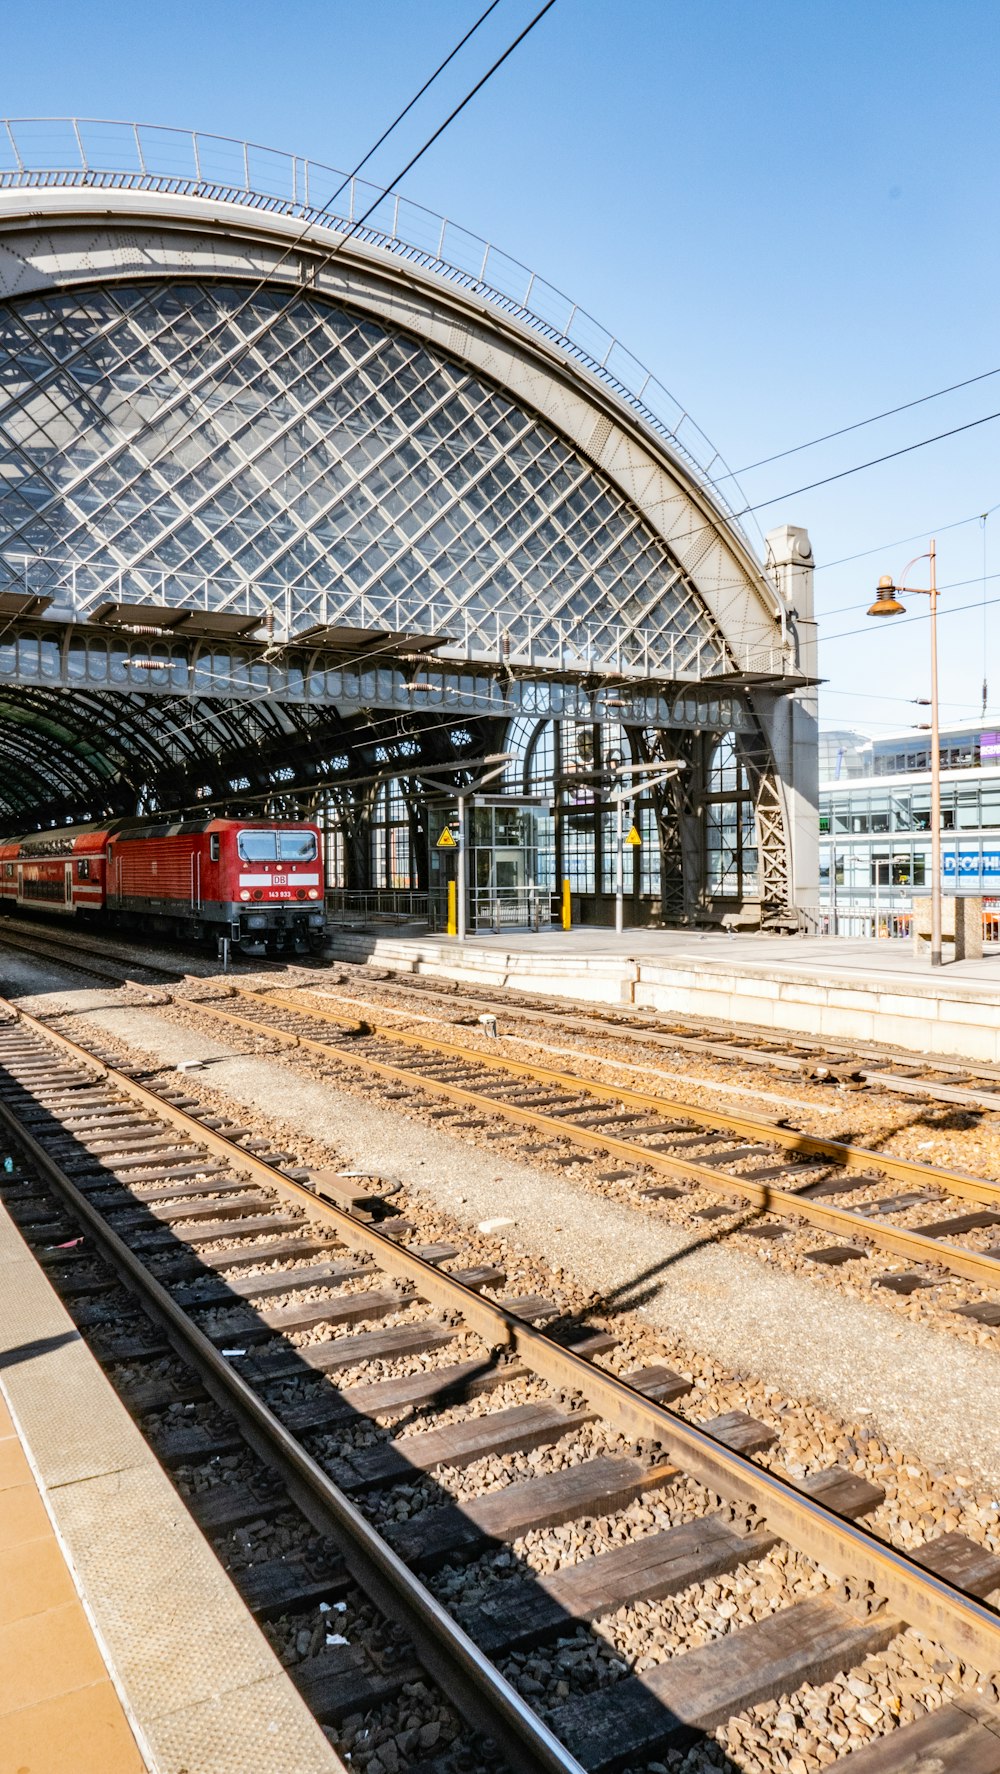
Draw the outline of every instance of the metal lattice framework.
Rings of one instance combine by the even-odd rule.
[[[148,284],[22,299],[0,309],[0,520],[8,586],[24,583],[24,557],[31,558],[30,589],[63,591],[69,575],[81,615],[127,570],[133,597],[183,603],[205,582],[234,592],[252,583],[262,603],[295,610],[292,630],[316,619],[317,590],[329,621],[457,632],[496,656],[501,639],[556,651],[565,626],[598,655],[661,659],[671,676],[714,675],[728,663],[724,644],[700,597],[657,537],[605,478],[546,426],[425,344],[303,295],[286,310],[278,291],[246,292],[239,284]],[[262,320],[277,312],[274,326],[259,337]]]
[[[781,795],[767,741],[740,693],[754,681],[786,695],[797,683],[786,602],[757,561],[725,492],[736,484],[684,409],[591,317],[516,261],[428,211],[300,158],[198,133],[78,119],[0,124],[0,440],[0,592],[9,592],[0,626],[0,724],[22,771],[0,790],[0,818],[30,808],[57,820],[88,795],[97,810],[134,810],[172,796],[296,792],[342,746],[360,775],[370,764],[360,732],[375,710],[443,734],[456,717],[483,731],[496,716],[594,720],[595,685],[616,673],[622,721],[669,730],[691,752],[690,731],[737,731],[753,764],[765,905],[787,901],[788,871]],[[111,600],[257,618],[275,647],[115,636],[87,624]],[[434,637],[439,660],[359,662],[307,641],[335,627]],[[662,808],[664,883],[680,881],[684,811]]]
[[[552,342],[623,401],[686,462],[733,524],[738,522],[730,496],[739,487],[721,455],[683,405],[621,341],[577,303],[531,269],[466,228],[397,194],[304,157],[239,139],[157,125],[90,117],[0,120],[0,190],[69,188],[188,196],[286,216],[299,225],[303,238],[318,225],[373,245],[452,282],[522,322]]]

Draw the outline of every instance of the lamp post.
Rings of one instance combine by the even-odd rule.
[[[633,801],[650,788],[688,768],[686,760],[677,760],[660,766],[619,763],[614,773],[615,778],[640,774],[644,779],[610,793],[604,798],[616,806],[616,866],[615,929],[617,934],[622,934],[624,927],[624,804],[626,800]]]
[[[916,560],[929,559],[930,587],[917,587],[894,583],[890,575],[879,578],[875,603],[868,610],[868,616],[894,616],[906,610],[896,594],[904,592],[928,595],[930,600],[931,710],[931,966],[942,965],[942,867],[941,844],[939,719],[938,693],[936,552],[935,540],[931,539],[927,554],[914,557],[904,570],[903,579]]]

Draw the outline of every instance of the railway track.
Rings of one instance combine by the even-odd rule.
[[[89,944],[79,931],[71,937],[57,933],[29,931],[5,923],[0,925],[0,950],[7,949],[43,960],[52,960],[60,967],[66,967],[96,979],[119,985],[127,978],[134,978],[140,983],[177,983],[183,976],[181,969],[140,962],[133,957],[108,945]]]
[[[142,984],[176,984],[188,976],[192,962],[200,963],[206,976],[215,976],[220,964],[206,953],[197,956],[181,955],[176,966],[139,960],[133,949],[74,930],[73,934],[29,928],[8,921],[0,924],[0,947],[45,960],[115,985],[127,982]],[[286,963],[260,958],[250,961],[238,956],[232,964],[233,973],[284,972]],[[316,966],[308,957],[296,957],[293,964],[300,967]]]
[[[1000,1669],[1000,1617],[985,1599],[1000,1587],[1000,1559],[960,1534],[946,1533],[907,1553],[885,1543],[864,1523],[883,1499],[881,1489],[840,1468],[812,1471],[799,1486],[753,1457],[777,1437],[743,1413],[699,1425],[674,1409],[691,1387],[663,1367],[620,1376],[601,1365],[616,1339],[581,1322],[561,1322],[553,1301],[504,1297],[500,1271],[467,1268],[457,1247],[417,1247],[375,1181],[301,1171],[175,1089],[159,1090],[12,1006],[0,1021],[0,1120],[19,1161],[2,1194],[106,1363],[122,1378],[127,1402],[153,1424],[158,1457],[169,1467],[239,1458],[233,1449],[247,1443],[264,1475],[195,1494],[194,1512],[217,1541],[274,1510],[274,1474],[322,1542],[310,1563],[294,1551],[249,1568],[249,1595],[263,1618],[325,1606],[352,1584],[397,1625],[363,1652],[336,1633],[293,1672],[320,1716],[336,1727],[428,1672],[460,1714],[516,1769],[598,1773],[638,1767],[767,1701],[859,1668],[910,1624],[974,1671]],[[638,1672],[619,1664],[615,1680],[560,1694],[541,1717],[504,1673],[522,1652],[560,1645],[599,1619],[752,1565],[782,1543],[844,1582],[805,1596],[783,1595],[777,1611]],[[942,1774],[1000,1770],[1000,1713],[984,1681],[950,1705],[878,1740],[851,1760],[851,1774],[933,1767]],[[623,1512],[640,1499],[649,1506],[644,1531],[539,1576],[511,1553],[513,1542],[539,1529]],[[504,1568],[476,1606],[443,1606],[434,1573],[481,1561]],[[529,1474],[453,1494],[435,1474],[477,1474],[499,1456]],[[668,1499],[682,1486],[701,1500],[697,1515],[671,1525]],[[566,1462],[546,1455],[577,1448],[582,1431],[608,1438]],[[427,1767],[418,1732],[412,1761]]]
[[[633,1183],[645,1199],[682,1198],[686,1192],[705,1189],[721,1199],[702,1216],[763,1237],[779,1237],[792,1221],[835,1236],[839,1242],[815,1251],[814,1260],[834,1266],[881,1253],[917,1266],[877,1277],[881,1285],[905,1294],[927,1283],[926,1269],[950,1272],[1000,1296],[1000,1248],[991,1243],[1000,1224],[1000,1186],[986,1179],[795,1130],[745,1113],[708,1109],[527,1060],[523,1062],[449,1041],[315,1007],[288,993],[236,988],[235,998],[184,1005],[220,1028],[254,1035],[378,1082],[381,1093],[391,1099],[413,1092],[449,1107],[456,1127],[479,1128],[487,1117],[542,1136],[533,1152],[560,1160],[575,1148],[584,1156],[629,1167],[609,1174]],[[957,1309],[985,1326],[1000,1325],[1000,1298],[991,1297]]]
[[[389,982],[393,988],[453,1007],[457,999],[470,1009],[568,1033],[613,1038],[624,1046],[663,1047],[677,1056],[703,1057],[810,1079],[859,1085],[974,1110],[1000,1111],[1000,1068],[906,1055],[882,1048],[775,1035],[773,1031],[749,1026],[735,1030],[719,1024],[678,1017],[666,1019],[643,1012],[626,1014],[612,1010],[570,1008],[512,989],[499,998],[483,997],[465,985],[448,994],[422,976],[399,973]],[[138,961],[133,953],[93,936],[8,925],[0,925],[0,946],[24,952],[117,985],[126,977],[175,984],[187,971],[182,959],[176,968]],[[258,960],[245,964],[251,972],[282,971],[286,963]],[[298,956],[290,965],[318,970],[326,964]],[[367,966],[353,966],[367,989],[375,983]]]
[[[965,1107],[1000,1110],[1000,1067],[901,1053],[890,1048],[787,1035],[749,1024],[734,1028],[715,1021],[677,1015],[666,1017],[644,1009],[624,1011],[568,1005],[538,997],[513,987],[490,999],[478,994],[474,988],[456,982],[454,992],[446,992],[426,975],[393,974],[390,986],[454,1007],[456,999],[471,1009],[577,1034],[609,1036],[628,1045],[665,1048],[678,1055],[689,1054],[815,1079],[864,1084],[876,1088]],[[362,964],[339,962],[367,982],[373,970]]]

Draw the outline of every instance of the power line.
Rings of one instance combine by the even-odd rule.
[[[938,619],[973,610],[977,610],[1000,603],[1000,596],[961,605],[946,605],[938,610]],[[854,629],[824,636],[824,644],[844,638],[849,638],[856,635],[870,632],[865,626]],[[906,616],[902,619],[901,626],[929,620],[929,611]],[[961,583],[981,583],[979,579],[971,581],[965,581]],[[1000,575],[990,575],[992,579]]]
[[[938,587],[939,592],[955,589],[960,589],[972,584],[982,584],[985,579],[994,580],[1000,577],[1000,571],[985,575],[981,572],[975,575],[960,580],[941,583]],[[825,621],[834,615],[857,609],[857,601],[819,613],[819,620]]]
[[[979,511],[961,520],[955,520],[947,524],[929,524],[926,529],[903,538],[899,538],[833,561],[820,563],[813,570],[818,573],[868,557],[874,554],[885,553],[893,548],[902,546],[914,541],[924,539],[931,534],[940,535],[956,528],[980,521],[984,515],[988,516],[1000,509],[1000,505],[994,505],[984,513]]]
[[[734,514],[737,519],[775,504],[866,470],[985,424],[1000,419],[1000,412],[995,412],[891,452],[771,498],[742,508]]]
[[[999,367],[969,378],[932,393],[914,399],[806,442],[781,451],[773,455],[716,478],[724,480],[748,473],[760,467],[812,448],[911,409],[1000,374]]]
[[[181,407],[181,421],[156,452],[142,457],[145,472],[155,467],[190,427],[193,415],[206,408],[212,386],[224,367],[230,375],[258,343],[290,313],[302,290],[297,281],[292,293],[283,304],[246,336],[232,353],[207,366],[200,377],[180,388],[165,408]],[[322,255],[312,269],[310,276],[317,279],[350,240],[476,96],[556,4],[556,0],[546,2],[387,185]],[[238,308],[222,316],[216,327],[208,330],[198,345],[202,353],[220,331],[229,329],[273,278],[275,273],[307,239],[318,219],[313,217],[254,285]],[[167,413],[163,407],[117,447],[106,460],[126,449],[136,450],[144,433],[163,425]],[[462,45],[456,47],[420,90],[425,91]],[[201,383],[210,385],[203,395],[196,392]],[[372,148],[357,165],[362,166],[372,154]],[[473,30],[487,17],[491,7],[480,18]],[[321,216],[334,198],[329,198],[320,212]]]
[[[345,175],[341,183],[320,207],[317,216],[323,216],[344,190],[358,175],[362,169],[391,135],[399,125],[469,41],[499,4],[501,0],[490,0],[490,4],[459,40],[418,90],[382,133],[375,143],[355,165],[351,172]],[[224,315],[214,328],[210,327],[203,337],[201,343],[202,351],[218,333],[227,329],[243,313],[281,267],[305,241],[316,225],[318,217],[311,216],[293,242],[280,255],[271,267],[266,276],[259,278],[242,302],[231,314]],[[171,438],[167,439],[160,451],[145,458],[145,467],[147,471],[158,463],[180,434],[179,430]],[[162,411],[152,420],[146,420],[130,441],[136,442],[144,430],[148,430],[162,422]],[[269,324],[273,326],[290,308],[292,302],[288,302],[271,320]],[[0,641],[8,631],[15,618],[13,614],[0,629]],[[372,212],[370,208],[359,222],[353,225],[352,230],[361,224]],[[231,360],[231,367],[242,360],[245,350],[235,359]],[[218,366],[213,366],[206,372],[207,376],[213,375]],[[334,253],[329,253],[321,264],[325,266]],[[382,192],[373,207],[377,207],[377,203],[381,202],[386,192]],[[256,334],[254,342],[262,336],[266,327]],[[198,407],[203,407],[205,403],[204,398],[196,402]],[[185,413],[185,424],[190,416]],[[437,130],[436,135],[440,134],[442,130]],[[479,91],[478,85],[473,91]],[[246,342],[246,351],[250,343]],[[554,0],[550,0],[550,4],[554,4]],[[451,115],[457,115],[457,111]]]
[[[418,102],[500,3],[500,0],[491,0],[490,4],[429,77],[359,162],[330,199],[324,209],[339,196],[347,184],[356,177]]]

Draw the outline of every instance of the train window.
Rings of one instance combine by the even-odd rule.
[[[315,834],[309,831],[283,831],[278,834],[279,840],[280,857],[283,862],[308,862],[314,860],[317,854],[317,846]]]
[[[244,830],[239,833],[238,848],[241,859],[246,862],[282,861],[288,863],[313,861],[317,855],[317,843],[315,833],[308,831]]]
[[[220,858],[220,834],[210,834],[210,861],[214,862],[218,862]]]
[[[14,875],[14,866],[13,862],[6,862],[4,866],[5,879],[12,879]]]
[[[241,859],[246,862],[277,861],[277,832],[273,830],[244,830],[239,833],[238,848]]]
[[[77,866],[77,878],[80,880],[88,879],[90,875],[90,862],[88,858],[78,859]]]

